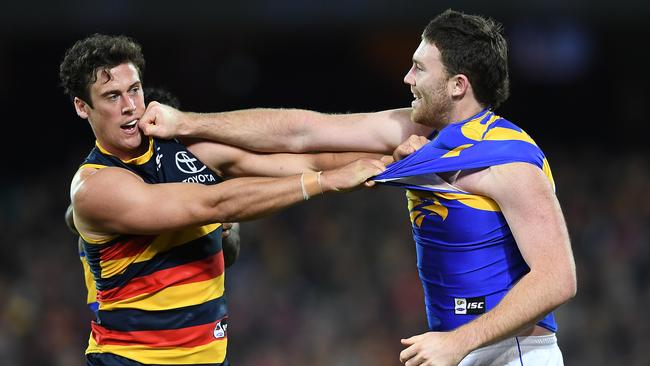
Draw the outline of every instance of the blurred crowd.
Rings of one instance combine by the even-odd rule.
[[[389,186],[317,198],[275,215],[241,225],[242,250],[238,262],[227,271],[226,288],[229,306],[229,359],[235,366],[282,365],[334,365],[338,366],[399,365],[400,339],[427,330],[421,288],[415,266],[415,256],[403,190]],[[558,195],[567,219],[576,260],[579,285],[577,297],[556,312],[559,325],[558,339],[567,365],[647,365],[647,348],[650,343],[650,324],[645,313],[650,304],[650,157],[644,153],[610,153],[594,148],[573,150],[544,147],[553,169]],[[24,365],[81,366],[89,332],[90,312],[85,306],[85,292],[75,237],[67,229],[62,218],[68,202],[68,179],[52,168],[28,183],[2,182],[0,194],[0,365]]]

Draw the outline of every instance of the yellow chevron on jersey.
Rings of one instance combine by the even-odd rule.
[[[149,260],[159,253],[164,252],[174,247],[186,244],[191,241],[204,236],[218,229],[221,225],[220,222],[199,227],[191,228],[173,232],[167,232],[156,237],[149,245],[136,255],[113,260],[108,260],[100,262],[101,268],[101,274],[103,278],[109,278],[118,274],[122,274],[127,267],[132,264]]]
[[[127,299],[112,302],[108,301],[101,301],[99,308],[101,310],[112,310],[126,308],[153,311],[157,311],[188,306],[213,300],[222,296],[224,292],[224,275],[221,275],[216,278],[203,281],[169,287],[154,293],[143,293]]]
[[[137,359],[140,363],[152,365],[210,364],[219,363],[224,362],[226,353],[227,343],[227,338],[221,339],[205,345],[189,348],[181,349],[159,349],[154,353],[147,347],[135,345],[131,346],[98,345],[91,335],[86,353],[114,353],[130,359]],[[215,359],[215,355],[221,356]]]

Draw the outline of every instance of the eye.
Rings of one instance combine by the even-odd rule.
[[[140,90],[140,87],[134,87],[129,91],[133,94],[137,94]]]
[[[110,94],[106,97],[111,101],[117,101],[119,97],[119,95],[117,94]]]

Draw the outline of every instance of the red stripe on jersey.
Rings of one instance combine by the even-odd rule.
[[[91,323],[92,336],[98,345],[120,345],[124,346],[141,345],[152,348],[173,347],[195,347],[207,344],[217,340],[225,339],[225,337],[216,338],[214,334],[215,325],[223,319],[217,321],[205,324],[177,329],[168,330],[122,331],[109,330],[94,322]]]
[[[134,256],[144,251],[155,237],[151,235],[144,236],[135,236],[126,241],[116,243],[100,250],[100,260],[102,261],[115,260]]]
[[[157,271],[145,276],[133,278],[124,286],[101,291],[97,291],[97,300],[102,301],[111,302],[130,298],[145,293],[153,293],[168,287],[208,280],[216,277],[220,275],[224,272],[224,262],[222,252],[220,251],[210,257],[197,261]]]

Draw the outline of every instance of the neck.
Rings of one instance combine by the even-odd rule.
[[[141,157],[147,153],[149,149],[150,145],[150,139],[143,139],[141,144],[138,148],[127,151],[116,149],[109,146],[105,145],[98,141],[96,141],[96,144],[103,153],[111,155],[116,157],[122,161],[127,162]]]
[[[457,103],[455,107],[450,116],[450,123],[453,123],[465,120],[477,114],[486,108],[480,104],[475,100],[462,100]]]

